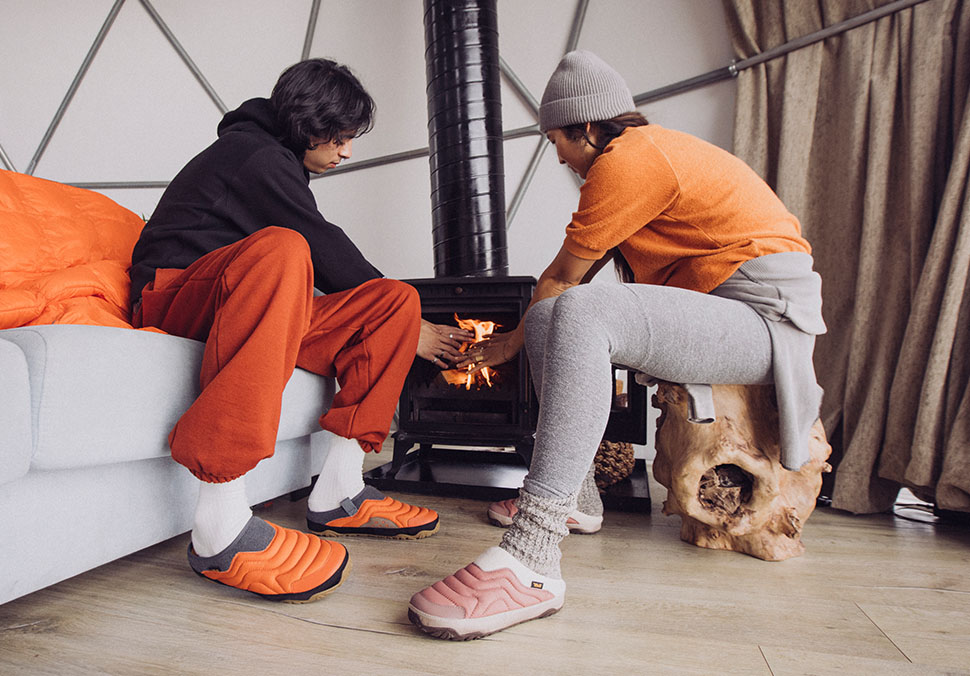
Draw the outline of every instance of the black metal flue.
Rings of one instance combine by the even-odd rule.
[[[425,0],[425,31],[434,263],[435,277],[502,276],[508,275],[499,56],[496,1],[492,0]]]

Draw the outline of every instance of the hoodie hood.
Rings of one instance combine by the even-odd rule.
[[[220,137],[230,131],[251,131],[260,130],[278,139],[281,137],[280,126],[277,121],[275,113],[268,99],[262,98],[254,98],[244,102],[236,109],[225,114],[218,126],[217,132]]]
[[[298,158],[302,158],[306,149],[288,142],[279,123],[275,112],[269,100],[264,98],[254,98],[244,102],[236,109],[225,114],[217,129],[217,133],[220,138],[225,134],[231,132],[255,133],[268,135],[292,152]]]

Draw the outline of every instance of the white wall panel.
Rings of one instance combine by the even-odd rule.
[[[536,101],[540,100],[547,80],[565,51],[577,4],[576,0],[498,0],[500,50],[503,58],[532,94]],[[503,108],[510,107],[503,115],[503,122],[506,129],[517,128],[535,123],[535,118],[503,90]]]
[[[328,219],[341,225],[369,260],[389,278],[419,278],[433,276],[433,258],[432,254],[430,184],[427,158],[403,162],[316,180],[311,182],[319,206]]]
[[[579,44],[580,48],[591,49],[616,68],[627,81],[635,94],[662,86],[728,64],[733,55],[726,33],[721,3],[708,0],[591,0]]]
[[[113,0],[86,0],[72,11],[65,11],[67,5],[61,0],[3,0],[0,4],[0,144],[20,172],[26,170],[43,136],[110,10]]]
[[[139,3],[128,1],[121,10],[38,165],[35,174],[58,181],[162,181],[170,179],[184,164],[215,138],[215,126],[221,117],[220,112]]]
[[[229,109],[233,109],[249,98],[269,95],[281,71],[300,59],[310,12],[309,0],[210,0],[152,0],[152,5]],[[130,5],[140,4],[129,0]]]
[[[509,224],[508,237],[510,273],[516,275],[529,275],[538,276],[559,250],[563,240],[565,227],[577,205],[578,189],[569,169],[558,164],[555,149],[550,145],[544,153],[540,165],[513,221]],[[535,148],[536,139],[531,138],[505,143],[507,154],[527,153],[530,158]],[[507,185],[512,186],[513,176],[507,173]]]

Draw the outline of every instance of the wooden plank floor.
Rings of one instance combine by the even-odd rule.
[[[456,643],[428,638],[408,624],[405,605],[413,592],[464,565],[501,536],[484,518],[485,503],[469,499],[410,496],[442,513],[442,531],[428,540],[410,542],[347,538],[354,569],[337,592],[313,604],[275,604],[200,579],[185,564],[186,534],[0,607],[0,674],[516,674],[970,674],[970,533],[965,529],[908,521],[888,515],[854,517],[831,510],[817,510],[805,527],[806,555],[786,562],[768,563],[739,554],[703,550],[679,541],[679,519],[660,514],[664,490],[654,483],[652,514],[609,512],[600,534],[568,537],[563,546],[567,601],[561,613],[472,642]],[[289,527],[303,526],[305,503],[280,499],[257,513]]]

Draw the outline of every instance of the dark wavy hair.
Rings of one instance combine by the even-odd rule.
[[[311,136],[340,143],[370,131],[373,125],[376,104],[360,82],[347,67],[328,59],[316,58],[299,62],[284,70],[273,89],[270,99],[284,136],[282,140],[289,147],[301,150],[312,149]]]
[[[600,141],[600,145],[594,144],[587,133],[586,128],[587,123],[580,123],[564,126],[562,130],[565,136],[572,141],[582,137],[593,147],[602,150],[613,140],[621,134],[626,128],[649,125],[647,118],[639,112],[634,111],[625,113],[607,120],[589,122],[590,127],[595,130]]]

